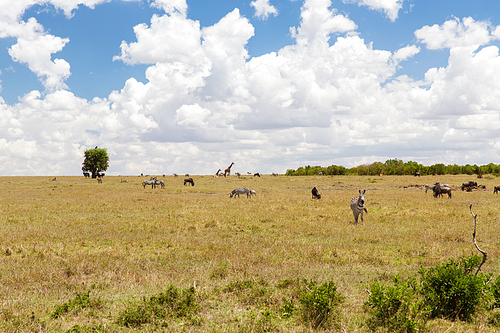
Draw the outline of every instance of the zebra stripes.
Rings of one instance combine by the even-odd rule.
[[[232,198],[238,196],[238,198],[240,194],[246,194],[247,196],[247,198],[251,198],[252,195],[256,195],[256,191],[248,188],[237,188],[230,193],[230,198]]]
[[[364,206],[365,198],[365,194],[366,190],[361,191],[360,189],[359,191],[359,196],[357,197],[352,198],[350,205],[351,208],[353,212],[355,222],[353,223],[358,224],[358,218],[361,217],[361,224],[363,224],[363,214],[365,210],[367,213],[367,209]]]

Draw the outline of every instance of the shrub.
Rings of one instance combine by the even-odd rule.
[[[500,308],[500,276],[498,276],[493,283],[490,284],[490,293],[493,299],[493,302],[490,308],[492,309],[496,308]]]
[[[448,263],[438,265],[428,270],[422,269],[419,272],[421,276],[421,292],[425,301],[430,307],[430,314],[431,318],[440,317],[448,318],[454,320],[470,321],[475,315],[477,307],[483,299],[485,295],[487,277],[483,274],[474,275],[473,271],[481,263],[481,258],[475,254],[469,257],[464,257],[459,261],[450,260]]]
[[[196,314],[200,307],[196,298],[196,289],[192,287],[182,290],[178,289],[171,285],[166,292],[153,296],[148,299],[144,297],[142,302],[136,306],[129,307],[122,312],[117,320],[118,324],[128,327],[136,327],[153,322],[162,326],[167,326],[167,320],[171,318],[182,318],[193,319],[193,315]]]
[[[379,283],[373,284],[370,289],[370,295],[368,299],[364,304],[371,316],[368,320],[368,327],[374,331],[379,327],[383,327],[387,329],[391,332],[415,332],[424,327],[428,311],[422,301],[418,294],[418,287],[414,278],[403,282],[397,275],[394,279],[394,285],[390,286],[384,286]]]
[[[299,296],[299,300],[301,305],[301,310],[302,318],[305,323],[310,325],[315,329],[321,327],[327,327],[329,323],[333,320],[336,308],[343,301],[343,297],[337,292],[337,286],[332,281],[324,283],[319,286],[314,281],[308,282],[304,279],[305,287],[301,292]]]
[[[98,308],[102,306],[103,302],[99,299],[91,298],[90,295],[90,291],[82,294],[76,293],[75,297],[64,303],[56,306],[54,311],[51,313],[51,317],[55,319],[59,317],[64,314],[72,311],[77,312],[85,308]]]

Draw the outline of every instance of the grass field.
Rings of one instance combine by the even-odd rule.
[[[81,177],[10,177],[0,177],[0,202],[1,212],[0,235],[1,285],[0,332],[131,332],[138,331],[193,332],[308,332],[314,330],[296,318],[283,316],[279,309],[294,295],[291,286],[303,279],[320,283],[333,281],[344,298],[336,324],[328,330],[346,332],[366,332],[366,314],[363,309],[371,282],[390,281],[395,274],[406,276],[416,275],[420,267],[428,267],[477,252],[472,242],[473,220],[469,210],[471,203],[478,222],[477,243],[489,255],[481,271],[500,275],[499,195],[493,195],[493,185],[500,185],[500,179],[490,176],[480,179],[470,176],[430,176],[426,177],[392,176],[370,177],[344,176],[290,177],[264,175],[260,178],[194,176],[195,187],[183,186],[182,178],[160,177],[166,184],[165,189],[143,188],[141,184],[146,177],[105,177],[102,183]],[[186,291],[192,286],[196,292],[197,311],[192,317],[173,316],[163,321],[128,327],[119,322],[121,314],[153,296],[166,291],[171,286]],[[488,323],[486,314],[480,313],[473,322],[467,323],[439,319],[429,322],[425,327],[431,332],[494,332],[500,329]],[[349,203],[360,189],[366,189],[366,213],[364,225],[354,225]],[[415,185],[433,184],[438,181],[455,186],[452,198],[436,198]],[[257,191],[257,197],[229,199],[229,193],[236,187],[249,187]],[[457,187],[470,179],[484,185],[487,189],[464,193]],[[321,200],[311,200],[311,189],[315,185],[323,196]]]

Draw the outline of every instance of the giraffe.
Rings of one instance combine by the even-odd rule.
[[[227,175],[230,175],[231,168],[234,164],[234,163],[233,161],[229,167],[225,169],[224,174],[225,178]]]
[[[219,177],[219,172],[221,172],[221,169],[218,169],[218,170],[214,176],[215,177]]]

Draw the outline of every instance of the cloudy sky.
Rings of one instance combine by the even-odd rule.
[[[500,163],[500,11],[496,0],[458,0],[448,1],[410,0],[26,0],[0,0],[0,175],[80,175],[84,149],[96,146],[107,148],[110,158],[109,175],[163,174],[212,174],[234,162],[233,172],[285,173],[286,169],[307,165],[342,165],[348,167],[394,158],[416,161],[425,165],[437,163],[477,164]]]

